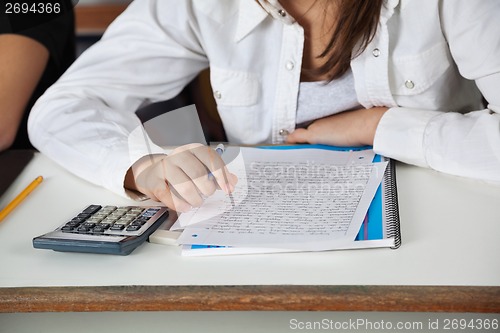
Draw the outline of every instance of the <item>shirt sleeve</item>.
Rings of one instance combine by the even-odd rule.
[[[475,81],[488,104],[486,109],[473,111],[465,114],[450,112],[419,110],[398,107],[390,109],[381,119],[374,140],[374,150],[379,153],[407,163],[428,167],[450,174],[485,180],[489,182],[500,183],[500,41],[499,37],[500,25],[500,2],[495,0],[472,1],[464,0],[442,0],[440,10],[442,25],[451,53],[460,73],[464,78]]]
[[[123,195],[127,194],[123,187],[125,174],[132,164],[141,157],[151,154],[163,153],[163,149],[157,146],[142,132],[142,126],[134,111],[150,103],[173,98],[203,69],[209,66],[194,27],[195,17],[188,1],[166,0],[136,0],[112,23],[99,42],[94,45],[81,55],[56,84],[49,88],[34,106],[28,124],[30,139],[36,148],[78,176]]]

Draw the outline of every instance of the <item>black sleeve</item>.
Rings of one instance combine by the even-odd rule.
[[[5,12],[5,7],[0,9],[0,34],[8,33],[21,35],[32,39],[43,45],[49,51],[49,60],[42,76],[28,104],[15,141],[12,149],[33,148],[29,142],[27,132],[27,121],[29,112],[36,101],[44,92],[49,87],[59,78],[75,59],[75,34],[73,5],[71,0],[56,0],[54,1],[44,1],[44,3],[59,3],[61,10],[58,14],[42,14],[34,12],[14,14]],[[24,1],[30,4],[33,3],[36,5],[37,1]],[[3,0],[0,4],[4,6]]]

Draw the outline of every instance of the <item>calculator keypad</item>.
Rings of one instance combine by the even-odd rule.
[[[161,209],[159,208],[124,207],[91,205],[61,227],[60,230],[65,233],[96,235],[116,235],[124,236],[137,235],[141,234],[141,229],[147,229],[147,222]]]

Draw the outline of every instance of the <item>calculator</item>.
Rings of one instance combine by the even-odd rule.
[[[168,208],[162,207],[153,207],[125,206],[125,207],[90,205],[53,231],[33,239],[33,247],[39,249],[49,249],[57,251],[127,255],[148,239],[149,235],[153,232],[165,221],[169,214]]]

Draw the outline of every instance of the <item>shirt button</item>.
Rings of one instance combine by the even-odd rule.
[[[377,48],[375,48],[372,52],[373,56],[375,57],[379,57],[381,53],[379,49]]]
[[[217,99],[221,99],[222,95],[220,91],[215,91],[214,93],[214,97]]]
[[[405,83],[405,87],[409,89],[413,89],[415,86],[414,82],[410,80],[407,80]]]
[[[281,136],[285,136],[289,134],[289,131],[285,129],[280,129],[279,131],[279,135]]]
[[[294,62],[290,61],[289,60],[286,64],[286,69],[290,71],[294,69]]]
[[[284,10],[280,9],[279,11],[278,9],[278,13],[281,17],[285,17],[286,16],[286,12]]]

